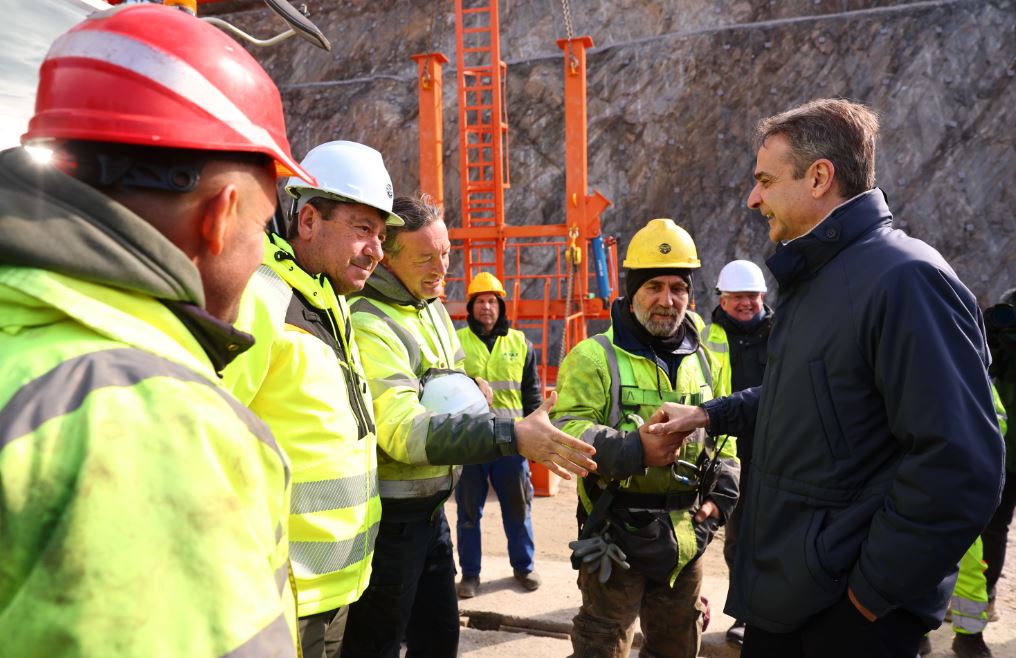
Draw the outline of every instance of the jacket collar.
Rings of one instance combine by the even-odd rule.
[[[0,152],[0,236],[0,263],[43,269],[83,280],[141,293],[159,299],[204,305],[204,291],[198,270],[182,252],[150,224],[96,189],[52,167],[35,164],[23,149],[17,147]],[[59,245],[54,249],[54,236],[59,236]]]
[[[378,266],[367,281],[362,291],[355,296],[361,296],[395,305],[406,306],[411,306],[419,311],[437,299],[421,300],[412,295],[397,277],[382,264]]]
[[[782,289],[792,285],[801,278],[818,270],[844,249],[863,235],[876,228],[891,225],[892,215],[888,207],[885,193],[880,188],[874,188],[845,202],[836,208],[812,230],[803,236],[780,245],[766,263]]]

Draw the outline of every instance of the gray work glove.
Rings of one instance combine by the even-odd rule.
[[[616,563],[621,569],[629,569],[630,566],[623,551],[615,544],[610,541],[609,533],[601,536],[596,536],[585,539],[576,540],[569,543],[574,555],[587,565],[587,570],[591,573],[599,572],[599,579],[601,583],[606,583],[609,579],[613,568],[612,564]]]

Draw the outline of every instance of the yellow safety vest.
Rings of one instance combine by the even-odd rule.
[[[509,329],[507,335],[497,337],[492,350],[468,327],[459,329],[457,333],[465,353],[465,370],[470,377],[481,377],[488,382],[493,392],[492,411],[497,416],[508,418],[522,418],[524,414],[521,388],[521,384],[528,348],[525,335],[516,329]]]

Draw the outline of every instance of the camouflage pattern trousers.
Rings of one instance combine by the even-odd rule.
[[[643,638],[639,658],[696,658],[702,638],[704,607],[700,599],[703,571],[702,563],[697,558],[680,572],[673,587],[647,578],[633,568],[628,570],[614,569],[607,583],[601,584],[596,573],[589,574],[584,563],[577,578],[583,601],[578,614],[574,617],[571,635],[574,658],[629,658],[635,630],[635,620],[639,617]]]

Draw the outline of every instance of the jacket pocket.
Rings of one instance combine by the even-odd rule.
[[[850,451],[836,412],[836,407],[832,395],[825,366],[821,360],[808,362],[814,399],[829,449],[834,458],[850,458]]]

